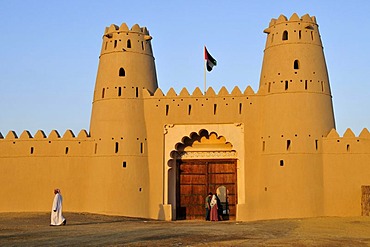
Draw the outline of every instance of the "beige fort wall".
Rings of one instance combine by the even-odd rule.
[[[370,136],[369,132],[365,127],[357,137],[351,129],[347,129],[341,138],[334,128],[327,137],[323,138],[323,160],[324,192],[325,198],[324,203],[325,215],[330,216],[356,216],[361,215],[361,201],[362,197],[361,186],[370,186]]]
[[[18,137],[15,132],[11,131],[5,137],[0,139],[0,148],[1,152],[0,159],[1,168],[0,177],[1,184],[0,189],[0,195],[2,199],[0,205],[0,212],[39,211],[50,211],[54,188],[61,188],[64,199],[63,206],[65,211],[80,212],[88,212],[119,215],[124,215],[136,217],[149,217],[148,213],[148,173],[143,172],[147,169],[146,158],[141,162],[136,158],[131,158],[124,153],[125,147],[133,144],[120,142],[121,146],[119,150],[116,150],[116,140],[111,140],[107,142],[97,141],[88,136],[87,132],[83,130],[76,138],[70,129],[60,138],[58,131],[53,130],[47,137],[41,130],[37,132],[34,137],[26,130]]]
[[[26,130],[18,138],[15,132],[11,131],[7,134],[5,138],[0,139],[0,151],[1,149],[0,162],[1,166],[0,179],[1,183],[0,190],[1,203],[0,204],[0,212],[39,211],[49,211],[52,203],[54,188],[61,188],[63,196],[66,198],[64,206],[69,211],[87,211],[86,196],[89,167],[91,160],[91,153],[93,146],[85,130],[81,131],[77,137],[70,131],[66,131],[62,138],[54,129],[47,138],[43,131],[39,130],[34,137]]]

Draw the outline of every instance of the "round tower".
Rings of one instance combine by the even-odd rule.
[[[278,19],[272,19],[269,26],[264,32],[268,34],[264,54],[262,69],[261,73],[259,93],[266,95],[265,100],[266,107],[265,112],[267,119],[264,125],[265,132],[274,132],[281,134],[300,130],[312,135],[319,136],[326,135],[334,126],[334,119],[329,81],[321,40],[315,17],[305,15],[300,18],[294,13],[288,21],[285,16],[281,15]]]
[[[123,23],[120,27],[113,25],[105,29],[93,99],[90,129],[90,136],[94,140],[93,161],[89,170],[91,194],[90,199],[91,210],[95,212],[111,213],[132,216],[148,217],[149,183],[149,172],[147,154],[147,139],[142,90],[146,89],[153,92],[157,89],[157,82],[155,65],[151,45],[151,37],[147,29],[136,24],[130,29]]]
[[[130,30],[124,22],[120,27],[113,25],[106,29],[104,34],[94,94],[91,119],[90,133],[92,137],[99,138],[108,138],[125,136],[133,134],[136,135],[137,131],[142,132],[144,126],[142,106],[142,89],[145,88],[154,93],[158,86],[157,82],[155,65],[151,45],[151,37],[148,31],[145,27],[141,28],[136,23]]]
[[[329,80],[320,36],[315,17],[311,17],[307,14],[299,18],[297,14],[293,14],[289,20],[282,15],[277,19],[272,19],[268,28],[264,30],[267,36],[259,87],[259,94],[264,96],[261,114],[261,141],[263,177],[261,181],[265,190],[261,198],[270,202],[275,202],[274,208],[270,208],[271,217],[293,217],[300,217],[321,215],[323,210],[322,205],[322,181],[321,138],[327,135],[331,129],[335,127]],[[269,193],[269,187],[277,194]]]

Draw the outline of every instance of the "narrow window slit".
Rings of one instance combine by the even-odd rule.
[[[166,116],[168,116],[169,112],[169,105],[166,105]]]

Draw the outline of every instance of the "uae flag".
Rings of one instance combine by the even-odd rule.
[[[210,71],[214,68],[213,67],[217,65],[217,61],[211,56],[207,50],[207,49],[204,45],[204,57],[206,65],[207,71],[211,72]]]

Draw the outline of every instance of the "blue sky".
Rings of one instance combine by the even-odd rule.
[[[172,87],[179,93],[184,86],[191,92],[197,87],[203,88],[203,46],[206,45],[211,54],[217,59],[218,65],[207,77],[208,86],[212,86],[216,92],[224,85],[230,91],[237,85],[242,91],[249,85],[257,92],[265,42],[263,30],[267,27],[271,19],[283,14],[289,18],[295,11],[300,17],[306,13],[316,16],[322,38],[330,78],[337,129],[341,135],[349,127],[358,135],[364,127],[370,128],[370,47],[369,20],[370,1],[366,0],[351,1],[345,0],[305,1],[301,0],[211,1],[190,0],[186,1],[155,1],[151,0],[131,1],[63,0],[65,1],[39,0],[30,1],[18,0],[0,0],[0,132],[5,136],[9,130],[15,130],[19,136],[23,130],[28,130],[34,135],[39,128],[47,134],[55,128],[62,136],[66,129],[72,129],[76,135],[82,129],[89,129],[91,106],[102,36],[105,27],[113,23],[119,25],[124,22],[130,27],[136,23],[147,27],[153,37],[152,42],[156,63],[159,86],[165,93]]]

